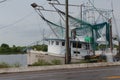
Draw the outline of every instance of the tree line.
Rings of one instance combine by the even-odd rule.
[[[21,52],[23,48],[26,48],[24,47],[17,46],[13,45],[11,48],[8,44],[4,43],[2,45],[1,43],[0,50],[0,54],[11,54],[16,53],[16,54]]]
[[[11,48],[8,44],[4,43],[2,45],[1,43],[0,50],[0,54],[21,54],[26,52],[27,51],[22,51],[27,47],[25,46],[17,46],[13,45]],[[35,49],[39,51],[47,51],[47,45],[43,44],[42,45],[38,45],[30,46],[31,49]]]

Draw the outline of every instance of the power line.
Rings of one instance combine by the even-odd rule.
[[[1,1],[0,2],[1,3],[2,3],[8,0],[3,0]]]
[[[12,26],[24,20],[30,16],[30,15],[34,13],[32,12],[27,15],[21,18],[10,24],[0,27],[0,29],[8,28],[9,27],[14,27]]]

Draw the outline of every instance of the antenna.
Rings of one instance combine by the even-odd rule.
[[[43,37],[43,44],[45,44],[44,40],[45,38],[45,29],[43,29],[43,35],[42,33]]]

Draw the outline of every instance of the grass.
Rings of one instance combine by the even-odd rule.
[[[7,68],[12,67],[8,64],[3,62],[1,63],[0,64],[0,68]]]
[[[8,68],[15,67],[19,67],[22,66],[18,63],[16,63],[12,65],[10,65],[4,62],[0,63],[0,68]]]
[[[52,65],[52,64],[46,61],[41,59],[42,60],[37,60],[39,61],[34,63],[30,66],[43,66],[48,65]]]
[[[53,60],[49,62],[41,59],[42,60],[37,60],[39,61],[34,63],[30,66],[42,66],[55,65],[60,65],[61,63],[61,61],[56,59]]]
[[[21,65],[22,64],[16,63],[11,66],[12,67],[20,67]]]
[[[61,63],[61,61],[56,59],[55,59],[51,61],[53,65],[60,65]]]

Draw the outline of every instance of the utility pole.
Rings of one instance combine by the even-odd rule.
[[[111,53],[113,51],[113,47],[112,40],[112,24],[111,19],[109,19],[110,27],[110,34],[109,32],[110,36],[110,45]]]
[[[65,1],[66,6],[65,4],[66,16],[66,21],[65,19],[66,28],[66,47],[65,60],[65,64],[70,64],[71,60],[70,45],[69,44],[69,29],[68,16],[68,11],[69,13],[68,6],[68,0]]]
[[[119,59],[120,57],[120,42],[119,40],[119,44],[118,51],[119,49],[118,54]]]

